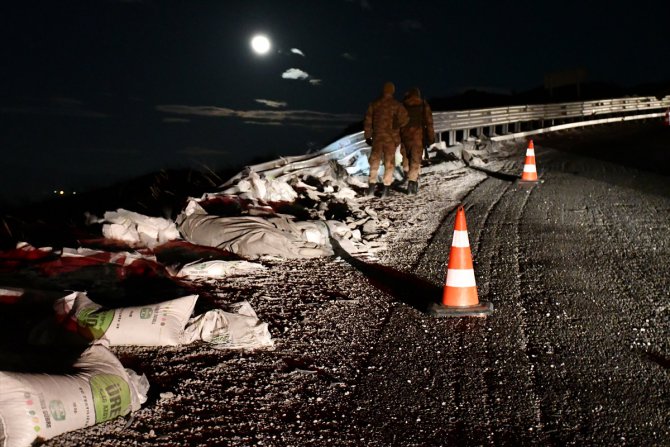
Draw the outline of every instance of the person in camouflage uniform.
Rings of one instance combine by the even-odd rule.
[[[371,196],[375,192],[380,162],[384,160],[384,171],[382,197],[387,196],[393,179],[393,173],[395,162],[395,155],[396,149],[400,143],[400,129],[407,124],[409,120],[407,112],[400,102],[393,97],[395,89],[394,83],[388,82],[384,84],[381,97],[369,104],[364,121],[364,135],[366,143],[372,147],[369,158],[370,172],[367,194]]]
[[[432,114],[432,110],[426,101],[422,99],[418,88],[414,87],[407,92],[403,101],[403,105],[407,111],[409,118],[409,123],[401,129],[401,133],[402,143],[405,150],[403,156],[408,155],[403,158],[403,169],[406,173],[408,181],[408,194],[417,194],[418,190],[418,179],[420,171],[423,152],[424,148],[433,144],[435,139]]]

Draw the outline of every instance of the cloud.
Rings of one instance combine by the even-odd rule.
[[[209,106],[165,105],[158,105],[155,110],[163,113],[175,115],[227,118],[237,118],[248,124],[267,125],[302,126],[311,127],[329,127],[338,128],[361,120],[361,115],[344,113],[340,114],[305,110],[235,110],[228,108]]]
[[[399,25],[402,31],[407,32],[417,31],[423,29],[423,25],[420,21],[413,19],[407,19],[400,22]]]
[[[282,78],[286,79],[290,79],[301,80],[309,78],[309,74],[299,69],[295,68],[291,68],[287,70],[282,74]]]
[[[320,85],[322,81],[321,79],[317,79],[312,77],[307,73],[299,69],[295,68],[291,68],[282,73],[282,78],[286,79],[303,80],[307,80],[312,85]]]
[[[344,59],[351,61],[357,60],[356,59],[356,58],[353,54],[346,52],[341,55]]]
[[[83,102],[74,98],[66,97],[52,97],[48,99],[50,103],[56,106],[65,107],[79,107],[83,106]]]
[[[291,48],[291,50],[290,51],[295,54],[297,54],[301,56],[305,57],[305,54],[300,50],[296,48]]]
[[[246,124],[255,125],[275,126],[280,126],[283,125],[279,122],[268,122],[250,121],[242,121]]]
[[[49,99],[46,103],[22,104],[0,107],[0,113],[9,114],[32,115],[46,115],[85,118],[105,118],[109,116],[106,114],[86,109],[81,101],[72,98],[60,97],[55,97]]]
[[[260,103],[272,108],[282,108],[287,106],[286,102],[275,101],[266,99],[255,99],[256,102]]]

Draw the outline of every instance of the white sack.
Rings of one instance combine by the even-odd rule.
[[[347,157],[348,159],[343,162],[346,164],[345,169],[348,174],[352,176],[363,175],[368,176],[370,171],[369,158],[370,151],[358,151],[354,157]],[[397,145],[394,157],[394,166],[396,167],[402,167],[402,156],[400,150],[400,145]],[[379,167],[378,176],[378,180],[380,183],[384,175],[384,166],[382,162]],[[402,174],[395,171],[398,171],[394,168],[394,177],[397,181],[402,179]]]
[[[220,248],[250,259],[254,259],[266,255],[287,258],[307,258],[333,255],[332,249],[328,243],[323,245],[308,241],[316,237],[314,231],[318,224],[311,222],[294,222],[283,216],[267,218],[251,216],[221,217],[210,215],[195,201],[191,201],[184,211],[177,220],[179,230],[187,241],[195,244]]]
[[[94,344],[85,351],[74,366],[76,374],[59,375],[0,372],[0,447],[18,447],[29,446],[39,438],[46,440],[67,432],[90,426],[122,416],[138,410],[145,401],[148,388],[148,383],[145,376],[139,376],[131,370],[126,370],[114,355],[102,344]]]
[[[233,305],[235,313],[226,312],[220,309],[211,310],[190,320],[186,328],[184,336],[184,342],[189,343],[201,340],[212,344],[215,349],[250,349],[274,346],[268,328],[268,324],[260,322],[251,306],[246,300]]]
[[[7,302],[12,302],[18,299],[24,295],[25,290],[21,288],[17,288],[2,286],[0,286],[0,302],[6,301]]]
[[[218,278],[240,274],[255,270],[266,269],[263,265],[246,261],[233,261],[213,260],[202,262],[198,261],[184,265],[177,274],[178,277],[184,277],[189,279],[212,278]]]
[[[111,252],[80,247],[75,249],[63,247],[61,257],[86,258],[96,259],[102,262],[117,264],[123,266],[128,266],[138,260],[145,260],[157,262],[156,256],[152,255],[143,254],[136,252],[129,252],[125,251],[119,252]]]
[[[351,255],[352,254],[360,253],[365,251],[364,247],[359,248],[352,240],[354,235],[352,230],[345,224],[338,221],[330,220],[326,222],[330,231],[330,235],[339,243],[341,248]],[[360,231],[357,230],[358,239],[360,240]]]
[[[339,191],[335,192],[333,195],[334,198],[340,200],[351,200],[356,198],[357,196],[356,192],[352,189],[347,187],[340,187]]]
[[[238,193],[251,200],[259,200],[267,202],[293,202],[298,196],[294,189],[284,180],[273,180],[262,178],[255,171],[251,171],[245,179],[239,181],[237,185],[228,189],[223,193],[234,194]]]
[[[368,153],[358,152],[351,156],[347,157],[349,159],[344,161],[349,164],[345,165],[345,169],[349,175],[369,175],[369,168]]]
[[[174,222],[163,218],[145,216],[140,214],[122,209],[116,211],[109,211],[104,214],[104,222],[102,231],[105,238],[118,240],[126,242],[130,244],[146,246],[152,248],[172,240],[181,238]]]
[[[176,299],[155,304],[140,306],[111,309],[107,309],[92,301],[83,292],[75,292],[54,303],[57,315],[73,319],[82,332],[91,339],[106,339],[111,346],[129,345],[138,346],[174,346],[182,344],[184,329],[193,311],[198,295],[191,295]]]

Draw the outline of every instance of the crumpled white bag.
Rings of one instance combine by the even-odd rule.
[[[239,181],[235,189],[246,198],[252,200],[259,200],[267,202],[292,202],[296,199],[298,195],[295,191],[286,181],[282,180],[262,178],[255,171],[251,171],[247,178]]]
[[[241,274],[255,270],[267,268],[261,264],[244,261],[234,261],[212,260],[210,261],[197,261],[184,265],[177,274],[177,277],[184,277],[189,279],[212,278],[219,278],[237,274]]]
[[[185,328],[183,342],[190,343],[201,340],[211,344],[214,349],[252,349],[274,346],[267,323],[261,323],[251,305],[246,300],[233,305],[234,313],[226,312],[220,309],[214,309],[191,319]]]
[[[126,242],[132,245],[142,245],[151,248],[175,239],[179,239],[180,235],[174,222],[167,219],[156,217],[150,217],[120,208],[116,211],[111,211],[105,212],[103,222],[104,222],[102,231],[105,238],[118,240]]]

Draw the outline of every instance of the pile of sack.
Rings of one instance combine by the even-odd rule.
[[[111,282],[138,275],[132,283],[139,286],[138,278],[152,276],[161,271],[153,256],[127,252],[108,252],[86,249],[64,249],[56,251],[48,247],[38,249],[22,242],[15,250],[0,253],[0,281],[13,283],[9,286],[0,286],[0,313],[2,332],[0,375],[0,446],[24,446],[135,412],[146,400],[149,384],[147,377],[124,367],[111,350],[115,346],[175,346],[201,342],[220,350],[269,348],[274,345],[267,324],[260,321],[247,300],[193,316],[199,295],[193,294],[162,300],[147,296],[139,305],[115,306],[107,292],[99,289],[106,271]],[[238,274],[264,267],[245,261],[212,260],[187,263],[173,277],[179,280],[197,281],[204,277]],[[58,364],[59,371],[46,371],[54,368],[46,352],[76,352],[81,347],[80,356],[71,364]],[[94,301],[82,290],[59,296],[57,290],[63,290],[63,284],[89,284],[95,296],[107,302],[106,306]],[[23,281],[51,288],[39,290],[16,286]],[[180,288],[163,289],[164,293],[178,294]],[[39,372],[42,363],[46,372]],[[20,361],[30,357],[29,363]]]

